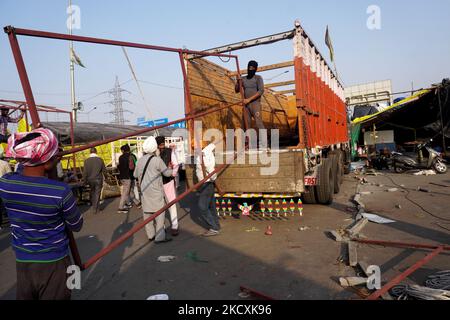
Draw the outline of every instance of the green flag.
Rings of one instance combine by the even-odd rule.
[[[334,62],[334,51],[332,43],[329,32],[328,27],[328,25],[326,29],[325,42],[326,44],[328,48],[329,48],[331,61]]]
[[[71,61],[76,64],[84,68],[85,68],[85,67],[81,61],[82,60],[78,57],[73,49],[74,48],[69,49],[71,50]]]

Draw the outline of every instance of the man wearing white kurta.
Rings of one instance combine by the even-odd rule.
[[[199,199],[199,206],[203,220],[205,221],[209,228],[203,235],[208,237],[218,235],[220,230],[220,225],[217,213],[215,207],[215,186],[214,182],[217,177],[215,173],[198,189]],[[202,150],[202,156],[198,155],[196,159],[196,174],[199,181],[203,180],[205,178],[215,170],[215,155],[214,157],[215,144],[211,143]],[[202,158],[203,156],[203,165],[202,162]]]
[[[163,186],[162,175],[169,177],[172,175],[172,170],[166,166],[161,158],[155,155],[157,148],[157,143],[154,137],[148,137],[143,144],[143,150],[145,155],[138,160],[134,173],[134,177],[138,179],[142,193],[141,198],[144,220],[148,218],[153,214],[159,210],[166,204],[165,199]],[[150,241],[155,240],[155,243],[161,243],[170,241],[171,239],[166,237],[164,225],[165,219],[165,215],[163,212],[153,221],[147,224],[145,228],[148,237]]]

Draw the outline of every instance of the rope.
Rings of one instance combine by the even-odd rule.
[[[411,286],[406,284],[394,286],[390,291],[391,295],[398,300],[407,300],[413,298],[425,300],[450,300],[450,291],[447,290],[450,289],[450,270],[444,270],[429,276],[425,282],[425,287],[421,286],[413,285]]]

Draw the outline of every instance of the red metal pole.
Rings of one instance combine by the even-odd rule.
[[[31,118],[33,127],[35,129],[41,126],[39,115],[37,111],[31,87],[26,70],[23,58],[21,52],[20,47],[13,29],[9,27],[5,27],[5,31],[8,35],[11,47],[20,79]]]
[[[70,132],[71,146],[73,150],[74,148],[74,124],[73,117],[72,113],[69,113],[70,119]],[[73,172],[76,179],[78,180],[76,168],[77,168],[76,160],[76,156],[74,152],[73,155]]]
[[[399,283],[404,279],[429,261],[444,250],[444,246],[438,246],[435,250],[419,261],[402,273],[390,281],[380,289],[371,294],[366,300],[375,300],[384,294],[388,292],[391,288]]]
[[[247,112],[246,110],[246,106],[244,105],[243,100],[245,99],[245,95],[244,90],[242,85],[240,86],[240,90],[242,109],[242,115],[243,117],[244,129],[247,130],[250,128],[250,125],[246,116],[245,116]],[[242,84],[241,80],[241,76],[239,62],[237,55],[235,58],[237,67],[237,78],[236,80]],[[258,135],[259,137],[259,132]]]
[[[275,299],[262,293],[255,290],[241,285],[240,288],[241,291],[247,293],[251,294],[256,297],[266,300],[275,300]]]
[[[302,75],[303,74],[302,61],[301,57],[295,57],[294,59],[295,81],[296,109],[297,107],[299,138],[299,143],[298,147],[302,149],[305,148],[306,144],[304,132],[304,124],[303,119],[305,116],[305,112],[304,108],[305,104],[304,99]]]
[[[233,160],[220,166],[202,180],[196,184],[172,201],[167,204],[148,218],[134,227],[126,233],[91,258],[85,263],[83,265],[83,270],[88,268],[121,244],[137,232],[143,228],[157,217],[162,214],[173,205],[180,201],[188,195],[193,191],[197,189],[205,183],[210,178],[215,174],[217,174],[223,170],[228,166],[235,160],[239,153],[235,153]]]
[[[112,40],[97,38],[72,35],[49,32],[35,30],[16,28],[9,26],[5,28],[5,33],[13,33],[17,35],[36,37],[48,38],[50,39],[67,40],[78,42],[83,42],[100,44],[118,46],[131,47],[143,49],[147,49],[161,51],[191,54],[195,55],[204,56],[214,56],[227,57],[231,58],[236,56],[231,54],[209,53],[198,51],[183,49],[160,46],[143,44],[130,42]]]
[[[183,78],[185,100],[184,98],[185,106],[185,116],[187,117],[191,115],[192,115],[192,101],[190,91],[190,86],[187,74],[187,72],[185,64],[185,60],[182,52],[179,52],[179,55],[182,72]],[[189,138],[191,142],[190,144],[191,148],[191,153],[193,150],[193,146],[194,144],[192,142],[194,138],[194,120],[192,119],[187,123],[189,132]]]
[[[375,240],[365,239],[353,238],[352,241],[368,244],[383,246],[390,247],[405,247],[409,248],[426,249],[435,249],[439,247],[443,247],[444,250],[450,250],[450,245],[439,244],[435,245],[429,244],[423,244],[411,243],[399,242],[387,241]]]

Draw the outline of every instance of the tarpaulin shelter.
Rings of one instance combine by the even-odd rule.
[[[78,121],[74,127],[74,144],[83,144],[106,139],[134,132],[144,128],[140,126],[126,125],[95,123],[80,123]],[[66,122],[44,122],[43,126],[53,131],[57,136],[62,145],[71,145],[70,136],[70,123]],[[154,131],[141,134],[141,136],[153,136],[158,135],[167,136],[171,136],[175,129],[171,128],[162,128],[158,130],[158,134]]]
[[[363,130],[372,130],[375,125],[376,131],[387,130],[394,130],[395,134],[395,139],[398,144],[420,140],[428,140],[432,138],[435,140],[434,144],[441,146],[445,149],[446,144],[445,139],[450,139],[450,133],[449,129],[450,121],[450,80],[443,80],[443,82],[430,89],[421,90],[413,95],[398,102],[380,112],[362,117],[356,119],[352,121],[352,142],[359,140],[359,133]]]

